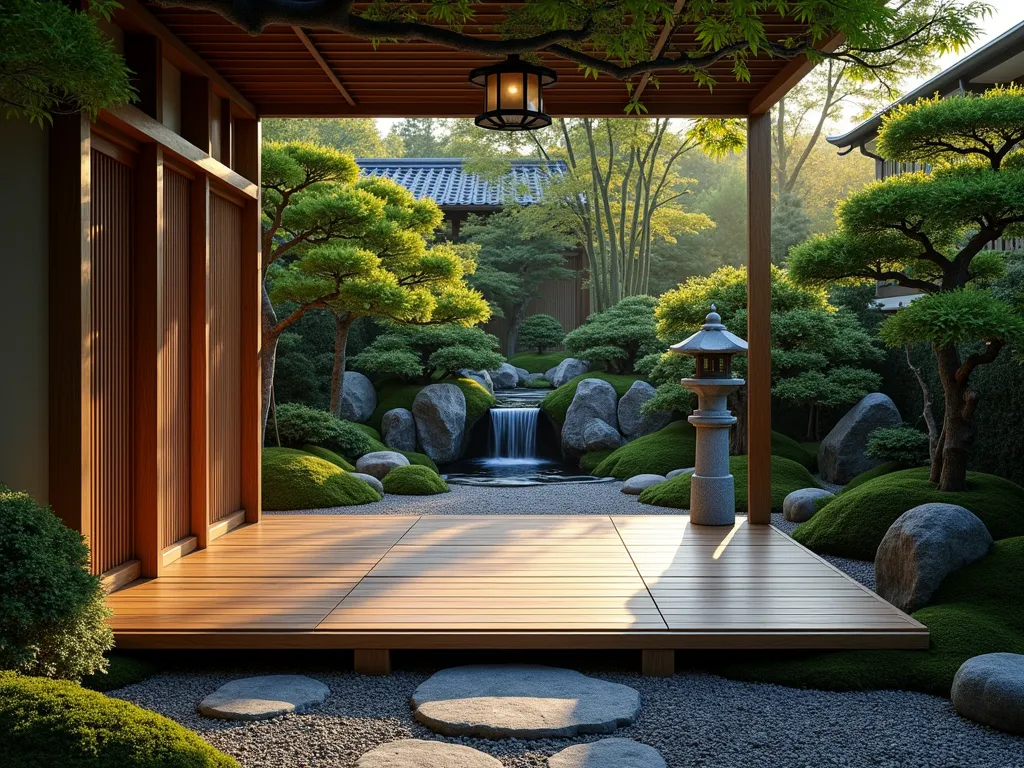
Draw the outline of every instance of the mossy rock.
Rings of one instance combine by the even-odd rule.
[[[996,541],[988,556],[946,577],[930,604],[914,613],[913,617],[928,627],[931,640],[929,650],[845,651],[810,654],[783,654],[715,665],[714,671],[732,678],[806,688],[832,690],[913,690],[948,697],[954,675],[964,661],[978,655],[995,652],[1024,653],[1024,602],[1019,597],[1020,584],[1024,582],[1024,536]]]
[[[818,487],[818,483],[806,468],[795,461],[779,456],[771,456],[771,499],[772,511],[780,511],[785,497],[794,490]],[[688,509],[690,504],[691,473],[686,473],[644,490],[639,497],[639,502],[657,506],[681,509]],[[734,476],[737,513],[746,513],[748,505],[747,493],[748,463],[748,456],[732,456],[730,460],[730,473]]]
[[[332,463],[300,450],[277,448],[264,448],[262,465],[263,470],[262,485],[263,509],[270,511],[279,510],[298,510],[357,505],[379,501],[382,497],[365,482],[350,475]]]
[[[368,424],[379,430],[383,416],[388,411],[395,408],[404,408],[410,411],[416,396],[425,385],[421,384],[385,384],[378,392],[378,404]],[[451,383],[460,388],[465,396],[467,409],[466,428],[469,429],[495,402],[495,397],[477,382],[471,379],[461,378],[446,380],[434,383]],[[379,433],[375,440],[380,441]]]
[[[695,429],[688,421],[682,420],[672,423],[658,431],[638,438],[616,449],[591,472],[598,477],[613,477],[621,481],[639,474],[650,473],[664,475],[673,469],[693,467],[695,454]]]
[[[580,382],[586,379],[600,379],[610,383],[614,387],[618,399],[622,397],[637,380],[644,380],[641,375],[622,375],[599,372],[588,372],[570,380],[547,395],[541,404],[541,409],[559,425],[564,424],[567,412],[576,393],[577,388]]]
[[[807,444],[803,444],[781,433],[775,431],[771,432],[771,453],[775,456],[781,456],[799,463],[811,472],[817,471],[817,450],[809,448]]]
[[[386,494],[411,495],[432,495],[449,492],[450,488],[437,473],[424,466],[416,465],[409,465],[392,469],[384,478],[382,482]]]
[[[896,472],[906,468],[898,462],[885,462],[852,478],[843,488],[840,492],[841,493],[854,489],[875,478]]]
[[[309,445],[304,445],[301,450],[331,463],[344,471],[355,472],[355,467],[343,457],[336,453],[328,449],[319,446]]]
[[[580,457],[578,464],[580,469],[589,474],[593,474],[597,467],[606,459],[614,453],[614,449],[612,450],[594,451],[586,453]]]
[[[522,368],[531,373],[545,373],[550,369],[555,367],[571,355],[566,352],[551,352],[540,354],[533,352],[520,352],[509,358],[508,362],[515,367]]]
[[[127,702],[111,698],[69,682],[0,673],[0,754],[5,757],[4,765],[47,766],[74,766],[80,768],[238,768],[238,762],[214,748],[196,734],[167,718]]]
[[[863,560],[873,560],[878,546],[892,523],[906,511],[924,503],[947,503],[965,507],[983,521],[995,540],[1024,535],[1024,488],[997,476],[974,472],[967,472],[968,490],[963,492],[941,492],[929,480],[929,469],[924,467],[893,472],[870,480],[853,489],[826,500],[815,515],[795,531],[794,538],[815,552]]]
[[[430,457],[425,454],[411,451],[396,451],[406,457],[411,464],[424,466],[429,468],[435,472],[439,471],[437,465]],[[371,439],[371,450],[366,452],[385,451],[393,451],[394,449],[388,447],[383,443],[379,441]]]

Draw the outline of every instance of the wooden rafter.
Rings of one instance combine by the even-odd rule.
[[[655,59],[662,52],[667,44],[672,31],[672,27],[666,23],[662,28],[657,41],[652,51],[651,59]],[[650,73],[644,73],[640,81],[630,100],[639,100],[650,79]],[[685,5],[688,0],[676,0],[673,10],[673,18],[677,17]]]
[[[342,83],[316,46],[301,27],[293,26],[291,28],[341,94],[350,105],[356,107],[356,102],[349,92]]]

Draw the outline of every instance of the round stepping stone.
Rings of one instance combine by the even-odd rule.
[[[959,669],[954,678],[951,693],[952,704],[960,715],[974,721],[1009,733],[1024,735],[1024,654],[1002,653],[990,653],[968,659]]]
[[[356,763],[356,768],[501,768],[501,763],[493,757],[469,747],[441,742],[407,739],[388,743],[375,748],[362,756]]]
[[[667,768],[666,763],[658,751],[651,747],[628,739],[610,738],[591,743],[575,745],[560,751],[548,759],[548,768]]]
[[[625,481],[621,490],[624,494],[638,495],[646,488],[666,482],[666,477],[658,474],[641,474],[631,477]]]
[[[201,715],[212,718],[232,720],[260,720],[273,718],[285,714],[302,711],[311,706],[323,703],[329,694],[329,688],[321,682],[305,676],[287,675],[274,675],[234,680],[222,686],[202,700],[198,708]]]
[[[637,691],[627,686],[588,677],[576,671],[535,665],[475,665],[446,669],[434,675],[418,687],[411,698],[416,719],[436,732],[451,736],[474,736],[493,739],[514,738],[532,739],[573,737],[579,734],[605,734],[634,721],[639,712],[640,698]]]

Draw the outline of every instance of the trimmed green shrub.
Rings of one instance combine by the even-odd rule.
[[[780,456],[797,462],[813,473],[817,468],[817,451],[778,432],[772,431],[771,436],[771,451],[772,455]]]
[[[929,650],[847,651],[751,658],[717,665],[714,671],[733,678],[807,688],[831,690],[915,690],[948,697],[954,675],[964,661],[977,655],[996,652],[1024,653],[1024,602],[1019,599],[1020,584],[1024,582],[1024,536],[997,541],[988,556],[948,576],[928,605],[912,615],[929,628],[931,644]]]
[[[113,634],[105,622],[110,613],[105,607],[98,578],[87,572],[89,552],[82,535],[68,528],[48,508],[43,508],[28,495],[0,486],[0,668],[36,675],[74,679],[106,669],[107,663],[103,655],[113,644]]]
[[[964,492],[940,492],[929,480],[929,468],[923,467],[894,472],[870,480],[827,501],[812,518],[795,531],[794,538],[815,552],[863,560],[873,560],[878,546],[887,530],[898,517],[910,509],[925,503],[936,502],[960,505],[971,511],[983,521],[995,540],[1024,535],[1024,488],[996,476],[971,472],[967,474],[968,490]]]
[[[695,455],[695,429],[689,422],[682,420],[671,423],[659,431],[638,438],[616,449],[591,472],[598,477],[613,477],[619,480],[624,480],[639,474],[650,473],[663,475],[675,469],[693,467]]]
[[[362,424],[355,422],[346,422],[363,433],[372,440],[378,442],[382,440],[381,434],[378,429],[368,424]]]
[[[357,505],[379,501],[382,497],[365,482],[352,476],[333,464],[303,451],[279,448],[264,448],[262,465],[263,469],[262,485],[263,505],[264,510],[298,510]]]
[[[374,428],[379,429],[384,414],[394,408],[403,408],[411,410],[414,399],[424,385],[416,384],[392,384],[381,388],[378,392],[378,404],[369,422]],[[443,382],[453,384],[461,389],[466,398],[467,416],[467,427],[481,417],[495,402],[495,397],[476,381],[464,377]]]
[[[526,349],[534,349],[538,355],[543,355],[548,348],[560,346],[565,338],[565,331],[561,323],[554,316],[547,314],[537,314],[526,318],[519,328],[517,340],[520,347]]]
[[[428,326],[405,326],[389,328],[361,352],[349,359],[350,368],[379,376],[396,376],[425,385],[434,379],[454,376],[459,369],[494,370],[504,362],[504,357],[498,353],[499,343],[497,338],[478,327],[466,327],[453,324],[441,324]]]
[[[664,351],[664,345],[656,335],[655,308],[659,301],[650,296],[640,295],[625,298],[603,312],[591,314],[585,324],[567,334],[564,341],[566,349],[573,357],[604,365],[613,373],[627,374],[633,372],[635,364],[645,356]]]
[[[905,469],[905,467],[896,462],[887,462],[864,472],[856,476],[847,483],[839,493],[844,493],[853,489],[875,478]]]
[[[0,752],[9,766],[74,766],[78,768],[110,768],[117,766],[136,768],[239,768],[235,760],[215,749],[196,734],[167,718],[127,702],[111,698],[72,683],[2,673],[0,677]]]
[[[508,362],[516,367],[524,369],[531,373],[545,373],[550,369],[555,367],[571,355],[565,352],[550,352],[542,354],[537,354],[533,352],[520,352],[509,358]]]
[[[611,383],[620,399],[627,392],[634,382],[643,378],[638,375],[626,374],[622,375],[599,372],[589,372],[575,377],[551,392],[541,403],[541,409],[559,425],[564,424],[567,411],[572,402],[580,381],[590,378],[597,378]]]
[[[779,456],[771,456],[771,503],[773,512],[781,511],[784,499],[791,492],[799,489],[819,487],[817,482],[807,469],[795,461]],[[644,490],[639,497],[640,502],[658,506],[685,509],[689,508],[690,498],[691,473],[686,473]],[[747,496],[748,456],[730,456],[730,471],[735,480],[736,512],[747,513]]]
[[[431,495],[450,492],[450,489],[443,479],[435,472],[424,466],[415,465],[394,468],[386,474],[382,481],[385,493],[403,495]]]
[[[357,458],[370,450],[369,436],[357,425],[338,419],[330,413],[295,403],[286,403],[278,406],[276,411],[277,429],[283,447],[298,448],[308,444],[325,447],[348,458]]]
[[[301,450],[331,463],[343,470],[351,472],[355,472],[355,467],[345,459],[336,453],[320,446],[310,445],[303,445]]]
[[[596,451],[586,453],[581,456],[579,460],[579,467],[582,471],[593,474],[597,467],[606,459],[614,453],[615,449],[610,450]]]
[[[905,467],[914,467],[928,464],[930,460],[929,449],[929,438],[926,433],[907,425],[884,427],[876,429],[869,434],[866,455],[871,458],[884,462],[895,462]]]
[[[98,672],[83,678],[81,682],[82,686],[94,691],[105,692],[119,689],[132,684],[138,683],[159,673],[162,668],[161,664],[157,663],[151,653],[144,657],[117,652],[108,654],[107,659],[109,666],[105,672]]]

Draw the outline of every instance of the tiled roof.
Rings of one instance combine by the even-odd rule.
[[[356,159],[364,176],[377,176],[391,179],[410,190],[418,198],[429,197],[442,207],[499,207],[514,198],[515,202],[525,204],[541,201],[548,178],[553,176],[562,177],[567,171],[567,165],[561,161],[548,162],[531,159],[516,159],[511,161],[511,170],[499,180],[487,179],[463,169],[464,160],[459,158],[419,158],[415,159]]]

